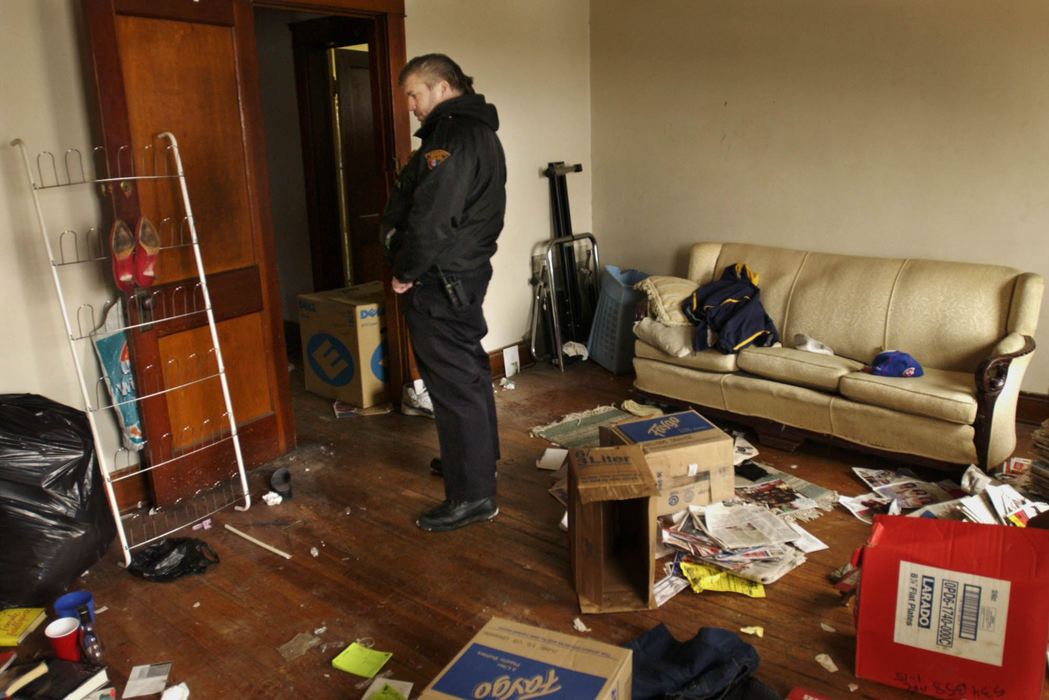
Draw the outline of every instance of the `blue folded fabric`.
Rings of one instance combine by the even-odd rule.
[[[741,640],[736,633],[724,629],[704,627],[690,640],[679,643],[662,623],[626,645],[633,653],[632,699],[637,700],[661,700],[665,698],[687,700],[726,699],[776,699],[781,697],[751,676],[758,666],[759,656],[751,645]]]

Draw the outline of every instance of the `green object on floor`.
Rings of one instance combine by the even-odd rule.
[[[367,678],[373,677],[391,657],[393,653],[374,650],[353,642],[332,660],[332,666],[338,669],[349,673]]]

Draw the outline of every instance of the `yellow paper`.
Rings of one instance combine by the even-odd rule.
[[[705,590],[740,593],[755,598],[765,598],[764,586],[759,582],[748,580],[726,571],[708,565],[682,561],[680,565],[682,571],[690,583],[693,591],[699,593]]]
[[[343,671],[367,678],[373,677],[382,667],[392,655],[392,653],[373,650],[354,642],[336,656],[331,662],[333,667]]]

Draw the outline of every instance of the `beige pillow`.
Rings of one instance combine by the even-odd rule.
[[[684,357],[692,353],[692,342],[693,328],[682,326],[669,326],[661,323],[650,317],[645,317],[634,325],[633,330],[636,337],[644,342],[657,348],[666,354],[675,357]]]
[[[634,288],[645,293],[648,297],[650,310],[655,319],[663,324],[672,326],[693,325],[681,311],[681,303],[692,294],[699,285],[693,281],[677,277],[652,275],[637,283]]]

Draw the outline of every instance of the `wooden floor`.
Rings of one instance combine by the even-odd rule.
[[[796,685],[833,698],[903,698],[908,693],[854,677],[855,632],[852,615],[826,580],[829,572],[847,561],[870,529],[839,508],[805,526],[831,548],[809,555],[807,563],[767,589],[767,599],[754,600],[731,594],[683,592],[656,611],[581,616],[570,579],[567,537],[557,526],[564,510],[547,492],[551,473],[535,469],[535,460],[549,444],[528,434],[528,429],[568,413],[629,399],[632,377],[616,377],[586,362],[562,373],[547,365],[533,366],[514,378],[516,389],[496,392],[503,458],[499,466],[499,515],[496,521],[438,535],[417,530],[414,517],[443,498],[442,482],[427,471],[437,446],[432,420],[395,414],[335,420],[328,400],[294,390],[298,447],[292,453],[249,474],[255,503],[248,511],[225,510],[214,516],[212,530],[178,533],[207,540],[222,560],[207,573],[164,584],[141,581],[117,566],[122,558],[116,546],[77,583],[93,591],[98,608],[97,624],[118,690],[133,665],[172,661],[170,683],[186,682],[193,698],[360,698],[368,683],[331,667],[331,658],[356,639],[393,654],[384,670],[421,690],[491,616],[499,616],[619,645],[628,642],[662,621],[679,640],[690,638],[702,627],[764,626],[765,637],[743,636],[761,656],[757,677],[784,696]],[[846,495],[866,491],[850,472],[850,466],[889,466],[852,453],[813,448],[791,454],[763,448],[761,459]],[[282,465],[292,472],[293,499],[271,508],[261,501],[271,472]],[[298,658],[285,659],[277,649],[302,632],[319,640]],[[225,522],[294,555],[288,561],[222,529]],[[840,670],[828,673],[813,658],[828,653]],[[592,630],[583,634],[572,630],[577,616]],[[292,385],[301,388],[301,373],[293,372]]]

